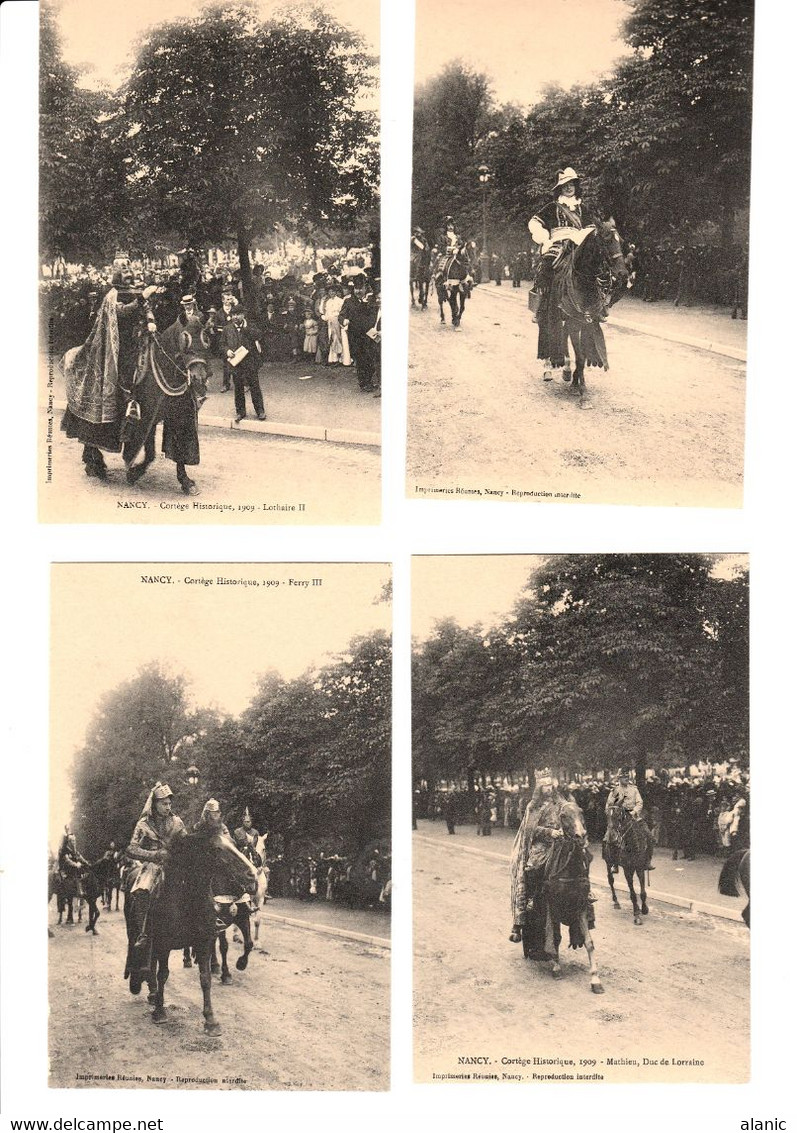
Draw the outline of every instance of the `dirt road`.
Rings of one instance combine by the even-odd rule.
[[[410,498],[489,498],[511,500],[703,506],[740,506],[743,476],[745,389],[745,364],[709,352],[611,326],[611,319],[605,327],[611,370],[586,372],[593,411],[581,413],[570,387],[559,380],[543,383],[541,363],[536,362],[536,326],[520,301],[498,289],[478,287],[469,302],[460,329],[440,325],[436,307],[410,313],[410,348],[407,491]]]
[[[509,943],[508,870],[505,864],[416,836],[413,849],[415,1077],[428,1082],[435,1076],[496,1076],[499,1081],[578,1080],[613,1082],[742,1082],[749,1074],[749,934],[744,925],[652,906],[643,926],[634,927],[626,894],[621,894],[622,912],[614,911],[605,890],[599,890],[594,937],[604,995],[591,994],[585,952],[562,949],[563,980],[554,983],[548,965],[524,961],[521,946]]]
[[[154,1026],[145,991],[133,998],[122,978],[126,945],[122,912],[102,914],[96,938],[85,933],[83,926],[51,926],[49,976],[51,1086],[63,1087],[215,1089],[384,1090],[389,1087],[389,1003],[390,951],[385,947],[324,935],[311,930],[265,921],[261,929],[261,948],[252,952],[246,972],[233,971],[233,985],[223,986],[213,977],[213,1006],[223,1032],[217,1039],[204,1035],[201,992],[197,970],[183,970],[181,953],[172,953],[166,995],[168,1022]],[[276,913],[292,914],[294,902],[274,902]],[[362,917],[351,916],[352,931],[364,932]],[[379,935],[388,936],[386,920],[380,917]],[[240,945],[231,944],[230,962],[240,954]]]

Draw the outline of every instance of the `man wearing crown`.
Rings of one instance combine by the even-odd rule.
[[[583,211],[579,176],[571,166],[558,171],[552,197],[529,221],[528,226],[533,241],[541,247],[541,258],[535,283],[540,299],[537,315],[539,330],[537,358],[544,361],[544,381],[552,380],[551,369],[564,366],[565,359],[565,342],[554,282],[554,269],[563,256],[569,255],[574,247],[573,234],[584,229],[589,223]]]

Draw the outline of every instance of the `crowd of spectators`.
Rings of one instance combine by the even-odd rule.
[[[292,898],[305,902],[324,901],[341,903],[351,907],[389,908],[391,888],[391,854],[385,843],[368,846],[361,854],[349,856],[320,852],[303,856],[287,856],[279,854],[267,859],[268,881],[267,895],[271,898]]]
[[[240,273],[223,266],[212,268],[195,252],[189,249],[179,267],[141,270],[138,274],[139,285],[159,288],[154,304],[158,329],[164,329],[179,315],[181,301],[190,294],[211,338],[213,349],[223,363],[226,355],[221,332],[235,311],[244,314],[257,349],[257,367],[267,364],[322,366],[330,376],[335,367],[355,369],[361,391],[381,396],[381,317],[379,281],[369,251],[331,263],[325,271],[300,276],[289,274],[275,280],[263,264],[254,264],[250,285],[245,289]],[[42,346],[49,354],[58,355],[86,340],[98,308],[112,281],[113,267],[98,269],[90,265],[80,265],[41,281]],[[221,375],[222,390],[230,388],[229,370],[223,365]]]
[[[645,784],[637,783],[645,805],[645,817],[658,845],[690,861],[696,854],[723,855],[734,847],[749,846],[749,776],[735,759],[722,764],[700,763],[692,766],[647,773]],[[475,824],[478,835],[489,836],[495,827],[518,828],[533,791],[527,782],[491,781],[476,783],[470,792],[465,783],[446,783],[434,790],[423,784],[415,789],[413,803],[413,817],[445,821],[451,833],[459,824]],[[601,772],[582,775],[563,783],[581,808],[590,842],[601,842],[606,832],[606,803],[612,784],[612,775]]]

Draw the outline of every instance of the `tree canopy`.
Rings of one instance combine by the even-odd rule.
[[[534,210],[550,197],[557,170],[572,165],[581,175],[589,206],[600,213],[613,215],[625,237],[730,239],[734,213],[748,205],[752,114],[753,0],[633,0],[621,30],[629,52],[604,79],[567,90],[551,85],[528,111],[498,104],[490,93],[490,78],[454,61],[416,91],[413,190],[413,213],[416,221],[433,232],[445,212],[455,212],[461,229],[475,236],[480,230],[481,196],[478,167],[486,164],[493,174],[487,192],[490,241],[508,251],[527,238],[526,225]],[[707,233],[708,216],[717,221],[717,232]]]
[[[52,10],[43,5],[42,161],[48,173],[43,216],[80,204],[71,179],[83,167],[83,180],[93,186],[93,172],[104,169],[116,192],[112,236],[148,250],[164,242],[203,244],[237,240],[243,274],[249,271],[248,253],[253,237],[270,234],[279,222],[304,233],[314,225],[350,227],[373,206],[379,181],[375,115],[362,107],[363,93],[375,85],[374,58],[367,53],[362,38],[320,8],[289,9],[272,20],[260,21],[255,5],[244,2],[234,5],[211,4],[188,17],[159,24],[142,35],[129,78],[120,90],[99,100],[77,87],[77,75],[62,62]],[[104,245],[99,224],[91,222],[91,210],[78,210],[68,223],[47,220],[47,245],[64,243],[68,229],[99,251]]]
[[[710,555],[570,555],[551,557],[530,578],[511,615],[492,629],[463,629],[450,620],[439,623],[433,635],[413,652],[413,754],[416,779],[464,778],[475,772],[504,774],[529,771],[549,763],[567,773],[635,765],[643,781],[645,768],[684,764],[696,757],[720,760],[734,755],[746,760],[748,740],[748,618],[746,573],[729,578],[716,575]]]
[[[159,780],[167,780],[175,794],[175,809],[187,823],[197,820],[201,805],[211,796],[219,798],[224,815],[237,825],[247,805],[259,825],[288,845],[358,851],[374,839],[390,837],[391,789],[391,657],[389,637],[380,631],[352,640],[346,653],[328,665],[289,681],[272,672],[262,675],[249,707],[236,719],[190,705],[186,679],[151,664],[103,698],[74,762],[75,821],[86,855],[102,852],[110,840],[126,845],[150,788]],[[199,784],[193,786],[187,773],[190,766],[199,769]]]

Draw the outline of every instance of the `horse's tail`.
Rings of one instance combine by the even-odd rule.
[[[735,896],[739,896],[738,878],[738,869],[741,858],[741,850],[731,854],[724,864],[719,877],[718,886],[718,890],[721,895],[730,897]]]

